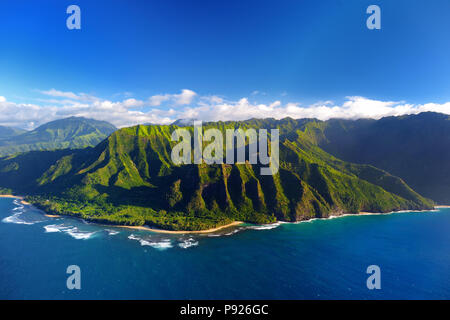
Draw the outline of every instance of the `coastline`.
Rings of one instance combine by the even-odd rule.
[[[435,206],[434,209],[426,210],[404,210],[385,212],[367,212],[363,211],[356,213],[346,213],[335,215],[331,214],[331,215],[325,218],[312,218],[312,219],[293,222],[292,223],[296,223],[307,222],[315,220],[323,220],[339,218],[343,217],[356,216],[378,215],[388,215],[396,213],[405,213],[418,212],[422,212],[437,211],[436,209],[446,208],[450,208],[450,206]],[[285,223],[289,223],[291,222],[282,222]]]
[[[0,198],[16,198],[23,199],[23,197],[11,195],[0,195]]]
[[[195,234],[210,233],[224,229],[230,227],[239,225],[243,223],[242,221],[233,221],[232,223],[214,228],[204,230],[188,231],[190,230],[182,231],[178,231],[159,229],[152,228],[144,226],[137,226],[115,225],[109,225],[107,226],[125,228],[138,230],[149,231],[158,233],[177,234]],[[20,199],[20,202],[25,205],[32,205],[24,200],[24,197],[20,196],[10,195],[0,195],[0,198],[9,198]],[[42,211],[44,216],[52,218],[58,218],[62,215],[49,214]]]
[[[152,228],[144,226],[136,226],[114,225],[111,226],[115,227],[119,227],[123,228],[139,230],[144,231],[149,231],[158,233],[175,234],[195,234],[210,233],[214,232],[230,227],[239,225],[243,223],[242,221],[234,221],[232,223],[214,228],[204,230],[186,231],[178,231],[159,229]]]
[[[58,215],[48,214],[44,213],[45,216],[47,217],[54,218],[58,218],[62,216]]]
[[[212,233],[226,228],[240,225],[245,222],[239,221],[233,221],[232,223],[214,228],[203,230],[197,230],[193,231],[185,230],[179,231],[159,229],[153,228],[146,226],[138,226],[116,225],[104,225],[106,226],[124,228],[144,231],[148,231],[157,233],[176,234],[199,234]],[[381,212],[366,212],[362,211],[357,213],[346,213],[333,215],[332,213],[329,217],[323,218],[312,218],[307,220],[303,220],[294,222],[278,221],[268,225],[283,223],[296,223],[309,222],[314,220],[327,219],[331,219],[349,216],[372,215],[386,215],[395,213],[408,212],[412,212],[431,211],[429,210],[399,210],[401,211]],[[32,206],[32,204],[26,202],[22,196],[8,195],[0,195],[0,198],[9,198],[20,199],[21,204],[28,205]],[[45,216],[51,218],[60,218],[61,215],[52,214],[48,214],[42,211]],[[450,205],[435,205],[434,209],[450,208]]]
[[[0,195],[0,198],[11,198],[20,199],[21,204],[28,205],[32,205],[24,200],[24,197],[21,196],[7,195]]]
[[[239,221],[234,221],[232,223],[214,228],[204,230],[188,231],[190,230],[182,231],[175,231],[171,230],[157,229],[146,226],[137,226],[115,225],[111,225],[99,224],[105,226],[131,229],[143,231],[148,231],[157,233],[174,234],[201,234],[212,233],[226,228],[240,225],[245,222]],[[309,222],[316,220],[324,220],[347,217],[350,216],[378,215],[387,215],[395,213],[420,212],[425,212],[431,210],[398,210],[400,211],[382,212],[366,212],[362,211],[357,213],[346,213],[335,215],[331,214],[329,217],[323,218],[311,218],[311,219],[292,222],[282,221],[277,221],[273,223],[260,225],[258,226],[268,226],[276,224],[289,223],[295,224]],[[60,215],[44,214],[45,216],[53,218],[57,218],[61,217]],[[450,208],[450,206],[441,205],[443,206],[435,206],[434,209],[446,208]]]

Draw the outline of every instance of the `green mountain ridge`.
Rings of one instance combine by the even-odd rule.
[[[404,179],[406,183],[419,193],[441,204],[450,204],[450,116],[444,114],[429,112],[397,117],[388,117],[377,120],[368,119],[352,120],[335,119],[323,122],[316,120],[312,120],[306,125],[317,145],[334,156],[349,162],[369,164],[387,171]]]
[[[26,130],[21,129],[13,127],[4,126],[0,126],[0,140],[9,138],[22,134],[26,132]]]
[[[66,119],[57,120],[47,123],[31,131],[16,131],[16,134],[12,134],[0,136],[0,156],[5,156],[18,153],[37,150],[51,150],[68,148],[75,149],[96,145],[117,129],[107,122],[79,117],[64,118]],[[10,131],[15,129],[9,128]]]
[[[253,120],[237,122],[220,122],[204,124],[203,129],[216,128],[223,132],[228,129],[280,128],[280,168],[278,173],[272,176],[263,176],[259,174],[260,165],[242,164],[205,164],[173,165],[170,155],[172,148],[176,143],[171,141],[171,134],[178,126],[143,125],[117,130],[94,148],[25,153],[0,159],[0,187],[18,194],[29,194],[28,200],[48,212],[71,215],[102,223],[137,225],[148,225],[169,230],[200,230],[223,225],[235,220],[256,223],[269,223],[277,221],[298,221],[346,213],[357,213],[361,211],[380,212],[408,209],[429,209],[433,207],[433,202],[421,196],[409,187],[402,179],[369,165],[354,164],[340,160],[324,151],[317,145],[314,121],[310,119],[295,120],[287,118],[278,121],[273,119]],[[30,167],[39,158],[39,166]],[[184,127],[192,131],[193,127]]]

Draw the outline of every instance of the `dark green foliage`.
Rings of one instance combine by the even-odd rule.
[[[344,213],[356,213],[360,211],[384,212],[403,209],[430,209],[433,203],[417,194],[400,179],[374,167],[348,163],[335,158],[317,146],[321,123],[311,120],[273,119],[253,120],[239,122],[221,122],[204,124],[204,129],[217,128],[223,132],[228,128],[280,129],[280,170],[275,176],[260,176],[260,165],[242,164],[231,165],[225,164],[208,165],[204,164],[173,165],[170,155],[174,144],[169,137],[176,126],[137,126],[118,130],[94,148],[45,152],[33,152],[0,159],[0,187],[9,188],[18,193],[31,195],[28,200],[49,212],[71,215],[102,223],[137,225],[146,225],[175,230],[199,230],[223,225],[235,220],[257,223],[269,223],[277,220],[295,221]]]
[[[442,204],[450,204],[450,116],[441,114],[429,112],[415,115],[396,117],[389,117],[378,120],[331,120],[320,124],[320,131],[316,137],[319,146],[337,157],[350,162],[370,164],[400,177],[417,192]]]
[[[12,189],[2,188],[0,188],[0,195],[11,195],[13,193]]]

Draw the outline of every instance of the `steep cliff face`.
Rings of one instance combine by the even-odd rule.
[[[389,117],[376,120],[363,119],[359,120],[332,120],[324,122],[316,122],[319,128],[318,139],[319,146],[328,152],[343,160],[358,163],[370,164],[400,177],[419,193],[441,204],[450,204],[450,119],[448,115],[430,112],[398,117]]]
[[[358,165],[339,160],[318,147],[310,127],[304,127],[308,120],[300,121],[286,119],[279,121],[268,119],[239,122],[221,122],[205,124],[204,129],[215,128],[223,132],[227,129],[271,129],[276,128],[280,129],[279,170],[275,175],[261,175],[259,164],[196,164],[175,165],[171,159],[172,147],[177,143],[171,141],[171,134],[177,126],[139,126],[118,130],[96,147],[57,154],[50,153],[40,170],[35,170],[32,181],[22,186],[15,184],[30,163],[30,154],[0,160],[0,186],[37,196],[31,200],[45,209],[104,222],[136,224],[147,224],[170,229],[198,229],[223,224],[233,220],[261,223],[269,223],[277,220],[295,221],[341,213],[356,213],[360,211],[384,212],[403,209],[426,209],[432,207],[432,202],[422,197],[410,188],[399,178],[369,165]]]

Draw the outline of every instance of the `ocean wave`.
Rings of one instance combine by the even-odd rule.
[[[166,240],[158,241],[157,242],[151,241],[142,240],[141,243],[142,246],[150,246],[154,248],[162,250],[170,248],[174,247],[173,246],[171,242],[171,240],[167,239]]]
[[[109,229],[105,229],[105,230],[108,234],[109,235],[116,235],[120,233],[119,231]]]
[[[208,237],[214,237],[229,236],[233,235],[243,230],[245,230],[249,227],[241,227],[237,228],[232,230],[232,231],[225,233],[222,231],[216,231],[215,233],[211,233],[206,235]]]
[[[186,249],[190,247],[196,246],[200,243],[199,242],[192,238],[190,238],[185,240],[184,240],[178,244],[178,246],[184,249]]]
[[[44,228],[46,233],[61,232],[64,227],[61,226],[63,225],[48,225],[44,226]]]
[[[8,217],[4,217],[6,218],[2,219],[2,222],[7,223],[19,224],[30,225],[37,223],[35,222],[26,221],[22,219],[20,219],[20,216],[25,212],[21,211],[20,212],[16,212],[16,213]]]
[[[141,246],[150,246],[156,249],[163,250],[173,247],[172,242],[170,239],[164,239],[157,241],[153,241],[150,239],[144,239],[137,236],[133,234],[127,237],[129,238],[127,239],[135,240],[140,242]]]
[[[59,232],[63,232],[71,236],[76,239],[81,240],[85,240],[91,238],[91,236],[95,234],[96,232],[97,231],[92,232],[82,231],[80,230],[76,227],[70,226],[66,226],[62,224],[58,225],[54,224],[55,225],[50,225],[44,226],[45,232],[48,233]]]
[[[238,228],[231,231],[232,232],[225,233],[222,235],[229,236],[230,236],[237,233],[242,230],[243,230],[242,228]]]
[[[34,224],[40,221],[27,221],[19,217],[27,211],[24,211],[24,206],[17,201],[17,199],[12,202],[18,207],[13,208],[12,211],[14,214],[3,219],[2,218],[2,222],[6,223],[21,224],[30,225]]]
[[[80,231],[78,228],[74,227],[73,228],[65,230],[64,232],[65,232],[71,236],[76,239],[82,240],[86,240],[90,238],[92,238],[90,237],[96,233],[97,232],[94,232]]]
[[[262,225],[252,226],[248,226],[247,229],[256,230],[268,230],[276,228],[280,226],[282,224],[279,222],[275,223]]]

